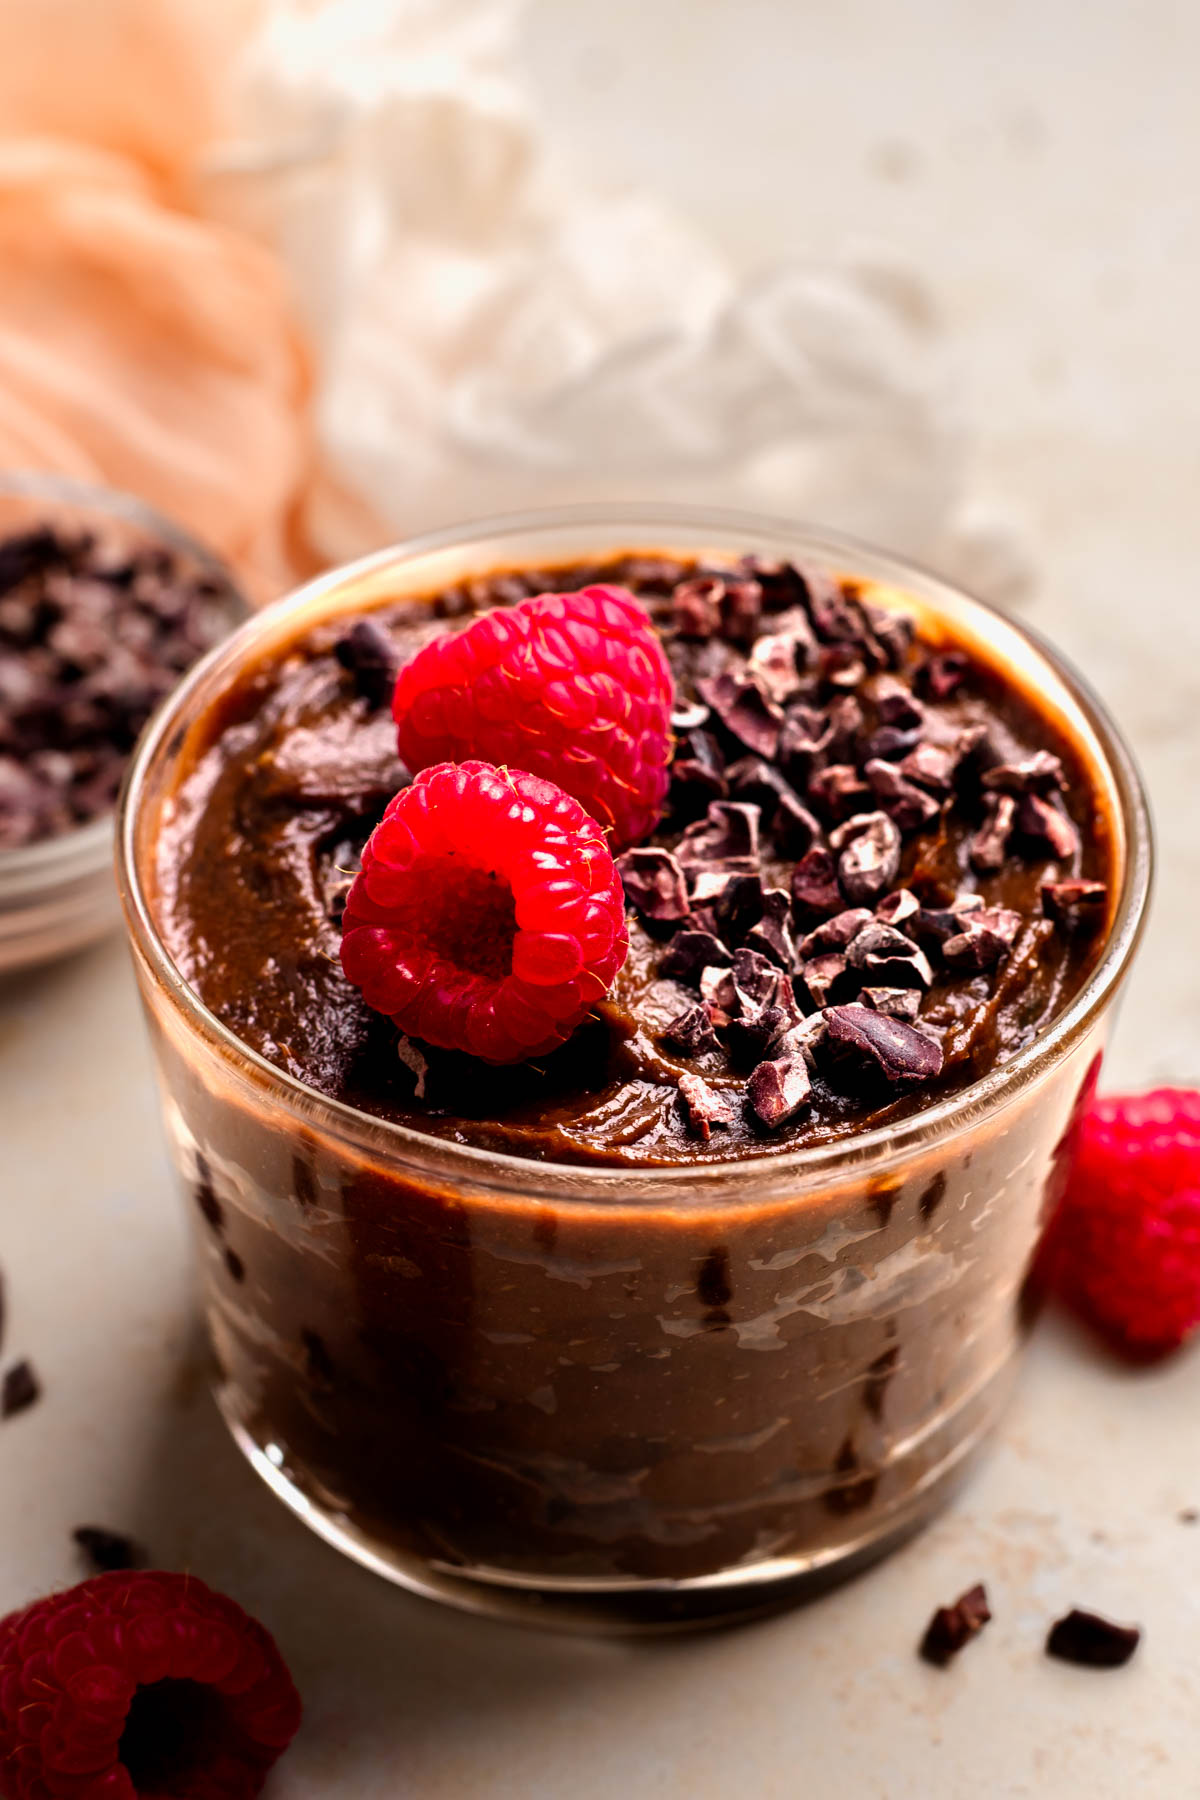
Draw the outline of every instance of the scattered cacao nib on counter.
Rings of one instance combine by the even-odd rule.
[[[100,1573],[130,1570],[143,1566],[146,1559],[140,1547],[129,1537],[100,1527],[84,1525],[73,1529],[72,1538],[93,1570]]]
[[[0,542],[0,849],[21,847],[81,825],[111,809],[129,753],[150,714],[189,666],[231,629],[237,607],[230,587],[211,574],[189,571],[181,557],[164,545],[146,545],[120,554],[88,532],[66,533],[45,525]],[[375,631],[365,620],[356,630]]]
[[[919,1647],[919,1654],[926,1661],[943,1669],[992,1618],[984,1585],[978,1584],[962,1594],[952,1606],[940,1608],[933,1614]]]
[[[1111,835],[1086,755],[1003,669],[941,637],[928,642],[897,603],[875,604],[871,585],[761,559],[698,564],[638,553],[603,566],[504,571],[436,595],[318,624],[268,671],[264,687],[226,711],[239,725],[199,747],[195,786],[185,782],[163,856],[172,868],[168,942],[204,1000],[250,1045],[336,1099],[411,1126],[503,1152],[560,1160],[663,1163],[756,1156],[888,1125],[970,1082],[1029,1043],[1086,978],[1101,950],[1112,901]],[[674,752],[666,810],[654,834],[618,859],[629,914],[630,957],[593,1019],[554,1054],[471,1081],[447,1053],[414,1044],[420,1068],[396,1056],[394,1026],[366,1011],[337,968],[337,929],[348,877],[401,769],[394,758],[388,691],[392,672],[441,631],[531,593],[574,589],[597,579],[630,586],[660,632],[675,681]],[[230,934],[224,920],[266,891],[289,954],[264,972],[254,933]],[[224,946],[198,965],[193,945]],[[232,862],[217,846],[242,845]]]
[[[1046,1643],[1046,1653],[1057,1659],[1092,1668],[1114,1668],[1122,1666],[1130,1660],[1138,1647],[1141,1637],[1140,1628],[1122,1626],[1088,1611],[1074,1609],[1053,1624]]]
[[[41,1384],[31,1363],[27,1360],[21,1360],[6,1371],[0,1386],[0,1418],[8,1419],[30,1408],[40,1399],[42,1391]]]

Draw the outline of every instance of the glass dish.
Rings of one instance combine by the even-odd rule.
[[[110,811],[74,829],[18,848],[0,849],[0,976],[55,959],[87,946],[116,927],[121,916],[113,874],[114,813]],[[160,543],[172,549],[184,568],[216,577],[228,592],[230,629],[251,610],[222,563],[178,527],[133,496],[46,472],[0,472],[0,540],[47,523],[68,531],[92,530],[107,543],[132,549]]]
[[[1138,776],[1115,728],[1078,679],[1027,631],[927,574],[842,539],[735,514],[580,509],[441,533],[326,575],[255,618],[190,674],[144,737],[127,780],[118,846],[123,902],[158,1064],[171,1147],[195,1224],[223,1411],[236,1440],[266,1482],[309,1525],[350,1556],[418,1592],[477,1610],[586,1630],[668,1629],[767,1607],[876,1556],[927,1520],[951,1491],[1003,1408],[1031,1318],[1028,1273],[1070,1154],[1071,1134],[1141,929],[1150,876],[1150,830]],[[243,666],[321,618],[507,568],[627,554],[786,556],[870,579],[1006,666],[1073,737],[1092,768],[1112,833],[1118,890],[1110,936],[1087,984],[1031,1045],[967,1089],[882,1132],[748,1161],[638,1170],[557,1166],[484,1152],[365,1116],[303,1086],[248,1050],[202,1006],[172,963],[156,927],[153,870],[157,826],[188,730]]]

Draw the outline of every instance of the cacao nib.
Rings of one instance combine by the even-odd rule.
[[[785,716],[778,747],[778,761],[785,774],[796,784],[803,786],[808,780],[816,758],[825,753],[832,734],[829,716],[816,708],[801,703],[789,708]]]
[[[755,1007],[774,1003],[777,997],[779,973],[775,965],[759,952],[744,946],[735,953],[733,965],[734,976],[743,1012],[751,1013]]]
[[[758,757],[748,756],[730,766],[727,773],[730,794],[735,800],[757,805],[760,810],[760,821],[763,829],[768,830],[782,800],[787,796],[800,803],[784,777],[775,766]]]
[[[969,853],[972,866],[981,872],[994,872],[1003,867],[1016,818],[1016,801],[1008,794],[992,794],[987,799],[984,823],[972,838]]]
[[[697,690],[730,735],[748,750],[769,760],[774,760],[778,751],[784,719],[782,711],[768,696],[759,681],[749,674],[740,675],[725,671],[718,675],[696,681]]]
[[[855,763],[858,759],[860,738],[864,724],[863,711],[854,695],[843,695],[833,701],[828,710],[828,740],[824,750],[831,763]]]
[[[882,922],[873,920],[862,928],[850,944],[846,953],[848,966],[862,972],[864,979],[878,986],[900,986],[917,985],[928,988],[932,981],[932,970],[924,952],[907,936]]]
[[[877,904],[875,916],[885,923],[897,928],[905,926],[916,920],[921,910],[917,897],[908,888],[902,888],[893,891]]]
[[[678,1085],[687,1123],[692,1132],[703,1141],[709,1141],[714,1126],[727,1126],[733,1123],[733,1114],[724,1098],[697,1075],[686,1073],[680,1077]]]
[[[1061,759],[1047,751],[1039,751],[1021,762],[996,764],[982,775],[983,787],[1018,795],[1033,793],[1045,796],[1063,791],[1065,784],[1065,777]]]
[[[901,846],[900,834],[894,822],[883,811],[856,815],[831,836],[831,845],[838,850],[838,880],[847,900],[856,905],[873,903],[893,885],[899,870]]]
[[[681,583],[675,588],[672,597],[672,620],[676,631],[681,637],[702,640],[714,637],[722,626],[720,601],[725,585],[714,577],[701,576]]]
[[[687,1008],[669,1022],[662,1034],[662,1043],[685,1056],[693,1058],[705,1053],[718,1050],[720,1046],[705,1006],[698,1004]]]
[[[731,949],[741,943],[750,929],[762,919],[764,902],[761,876],[757,875],[735,875],[728,879],[720,892],[713,898],[711,905],[719,936]]]
[[[83,1552],[93,1570],[104,1573],[131,1570],[143,1565],[146,1559],[141,1549],[127,1536],[100,1527],[84,1525],[74,1529],[71,1535],[75,1543]]]
[[[952,651],[932,654],[916,671],[916,690],[931,701],[943,701],[952,697],[962,684],[969,670],[970,664],[968,656],[963,652]]]
[[[821,837],[821,827],[815,816],[800,800],[789,787],[780,792],[778,806],[770,829],[777,849],[785,856],[798,859],[806,853]]]
[[[1141,1637],[1140,1628],[1123,1626],[1088,1611],[1074,1609],[1053,1624],[1046,1643],[1046,1653],[1052,1657],[1082,1666],[1097,1668],[1115,1668],[1125,1665],[1137,1650]]]
[[[769,1006],[761,1009],[752,1016],[734,1016],[724,1028],[723,1037],[733,1066],[738,1069],[751,1069],[769,1054],[782,1037],[790,1022],[788,1015],[781,1007]]]
[[[747,1096],[751,1110],[759,1123],[769,1130],[777,1129],[791,1120],[811,1098],[811,1082],[805,1057],[798,1052],[784,1054],[776,1059],[759,1063],[751,1073],[747,1086]]]
[[[745,942],[747,947],[766,956],[785,970],[794,969],[796,961],[796,948],[791,931],[791,898],[785,890],[774,889],[765,891],[762,897],[762,914],[760,920],[746,933]]]
[[[757,676],[771,699],[781,706],[796,693],[800,685],[799,676],[815,658],[815,643],[804,614],[796,613],[788,617],[796,622],[785,630],[783,619],[777,620],[771,633],[758,638],[748,658],[749,670]]]
[[[903,668],[915,640],[915,626],[911,617],[868,602],[863,602],[863,610],[876,641],[884,653],[887,665],[895,672]]]
[[[754,872],[758,861],[759,810],[756,806],[740,803],[718,801],[710,804],[704,820],[692,824],[685,830],[676,852],[679,863],[685,868],[695,868],[708,864]]]
[[[805,959],[832,951],[844,951],[870,921],[873,915],[868,908],[860,907],[841,911],[824,921],[802,938],[798,946],[800,956]]]
[[[904,759],[919,742],[919,734],[913,730],[906,730],[893,726],[880,726],[870,736],[862,748],[863,760],[893,761],[897,762]]]
[[[875,705],[878,721],[881,725],[896,727],[905,730],[921,727],[926,713],[908,685],[889,674],[881,674],[871,683],[869,691]]]
[[[1041,895],[1045,913],[1071,929],[1092,928],[1100,922],[1107,897],[1107,885],[1103,882],[1079,879],[1048,881],[1042,884]]]
[[[690,906],[684,873],[675,857],[665,849],[646,847],[629,850],[617,860],[617,869],[622,881],[627,901],[646,919],[658,922],[682,921],[688,917]]]
[[[660,972],[666,978],[676,979],[687,985],[696,985],[703,970],[709,967],[731,967],[733,958],[730,953],[715,935],[708,932],[684,929],[673,936],[660,966]]]
[[[866,763],[864,773],[883,810],[892,818],[901,832],[906,834],[925,828],[939,815],[940,805],[933,797],[904,779],[894,764],[881,759],[872,759]]]
[[[952,1606],[939,1608],[933,1615],[923,1637],[920,1647],[920,1655],[925,1661],[942,1668],[992,1619],[984,1585],[978,1584],[962,1594]]]
[[[1080,851],[1079,834],[1073,822],[1051,801],[1032,793],[1026,793],[1020,800],[1017,817],[1018,828],[1028,837],[1045,844],[1055,859],[1068,861]]]
[[[794,904],[804,912],[830,913],[841,907],[842,901],[837,881],[836,866],[831,852],[822,846],[813,846],[798,862],[793,873],[792,894]]]
[[[830,1004],[839,985],[845,987],[848,968],[847,958],[843,952],[827,952],[802,962],[800,975],[814,1008],[822,1009]]]
[[[919,1015],[922,999],[921,990],[916,987],[864,987],[861,991],[860,999],[875,1010],[888,1016],[912,1022]]]
[[[833,820],[845,820],[869,795],[870,790],[852,764],[831,764],[811,777],[808,786],[808,797],[819,810]]]
[[[960,758],[950,747],[920,741],[898,764],[900,774],[908,780],[941,793],[949,793]]]
[[[834,1084],[847,1084],[855,1092],[863,1081],[881,1077],[891,1085],[902,1086],[927,1081],[940,1074],[943,1060],[940,1044],[902,1020],[878,1013],[857,1003],[826,1008],[824,1017],[826,1029],[821,1045],[824,1058]]]
[[[757,637],[763,608],[761,586],[755,578],[745,575],[727,577],[722,584],[723,590],[719,601],[723,636],[730,642],[744,646],[752,645]]]
[[[334,646],[334,653],[340,665],[351,674],[356,690],[374,709],[389,705],[400,663],[400,657],[394,642],[378,623],[368,617],[358,620]]]

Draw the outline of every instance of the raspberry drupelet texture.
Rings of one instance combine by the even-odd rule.
[[[245,1800],[259,1793],[269,1771],[300,1725],[301,1703],[272,1637],[233,1602],[185,1574],[125,1572],[98,1576],[0,1621],[0,1793],[8,1800]]]
[[[392,699],[401,757],[413,772],[437,763],[478,757],[545,777],[579,800],[588,813],[611,832],[615,846],[622,849],[652,831],[661,813],[669,780],[673,681],[663,650],[642,609],[626,589],[597,585],[573,593],[550,594],[485,613],[463,631],[440,637],[420,651],[399,674]]]
[[[1068,1304],[1122,1351],[1139,1359],[1174,1351],[1200,1324],[1200,1092],[1162,1088],[1143,1095],[1100,1098],[1082,1123],[1077,1159],[1047,1242],[1046,1264],[1051,1282]]]
[[[602,830],[575,799],[537,775],[474,761],[428,768],[393,799],[363,852],[362,869],[348,894],[343,921],[342,965],[371,1007],[392,1017],[402,1031],[440,1048],[462,1050],[491,1063],[516,1062],[558,1047],[607,992],[629,949],[622,886]]]

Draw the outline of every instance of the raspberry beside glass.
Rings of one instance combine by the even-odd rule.
[[[644,1620],[751,1604],[810,1571],[876,1549],[929,1514],[997,1412],[1024,1328],[1022,1289],[1075,1104],[1136,937],[1147,879],[1145,822],[1134,775],[1104,719],[1037,646],[979,606],[868,553],[745,522],[565,520],[383,558],[325,581],[255,623],[191,685],[182,759],[167,720],[142,749],[125,824],[127,901],[182,1174],[196,1197],[225,1405],[242,1443],[283,1496],[344,1548],[412,1585],[485,1608],[528,1591],[552,1606]],[[969,848],[982,905],[937,890],[939,837],[920,837],[950,753],[907,715],[956,702],[905,700],[893,678],[855,669],[829,584],[793,620],[745,618],[746,583],[682,571],[675,606],[702,624],[674,724],[681,743],[671,798],[697,810],[658,841],[686,875],[688,920],[671,919],[671,869],[632,866],[632,956],[599,1015],[543,1066],[497,1071],[398,1041],[390,1021],[329,1010],[306,1036],[304,996],[326,995],[338,946],[335,887],[395,784],[394,749],[365,717],[348,767],[299,756],[302,734],[328,718],[337,663],[301,662],[292,729],[256,752],[277,813],[258,812],[279,879],[256,890],[259,983],[248,959],[210,1014],[171,970],[171,951],[204,987],[154,879],[219,696],[223,720],[253,737],[263,674],[304,631],[343,643],[350,620],[383,603],[450,593],[490,571],[604,562],[645,543],[711,565],[716,538],[730,568],[745,554],[845,569],[871,583],[872,643],[883,646],[901,588],[935,643],[928,683],[950,682],[961,639],[1017,722],[1032,710],[1067,767],[1065,811],[1046,766],[1006,752],[986,767]],[[1109,876],[1109,921],[1074,938],[1044,917],[1037,883],[1082,796],[1092,798],[1081,863],[1059,862],[1060,888]],[[834,730],[800,795],[751,744],[771,728],[808,738]],[[706,770],[703,733],[685,711],[706,699],[755,766]],[[777,640],[816,629],[811,693],[786,698]],[[1006,821],[1035,851],[1010,877],[982,873]],[[302,945],[291,926],[289,868],[327,915]],[[749,1078],[770,1065],[772,1118],[744,1104]],[[840,885],[839,914],[811,910],[821,879]],[[406,641],[415,650],[446,628],[423,614]],[[724,636],[703,636],[704,607],[723,608]],[[793,1020],[778,978],[792,955],[804,972],[789,981]],[[977,1016],[998,1039],[963,1050]],[[911,1038],[946,1055],[939,1077]],[[865,723],[843,705],[864,682]],[[812,1094],[778,1117],[803,1075]],[[1093,904],[1074,888],[1046,908]],[[686,937],[707,939],[689,973]]]

